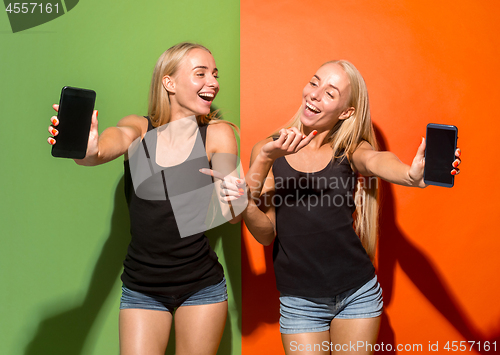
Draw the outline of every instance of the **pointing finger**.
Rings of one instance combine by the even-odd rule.
[[[297,149],[301,149],[302,148],[308,144],[309,144],[312,139],[316,136],[317,132],[317,130],[314,130],[307,136],[303,139],[302,140],[297,147]]]
[[[198,170],[205,175],[208,175],[219,179],[224,180],[225,176],[221,173],[213,170],[211,169],[203,168]]]

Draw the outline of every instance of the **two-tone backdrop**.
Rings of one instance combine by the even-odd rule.
[[[94,168],[79,167],[73,161],[52,158],[46,140],[52,103],[58,102],[61,87],[67,85],[95,89],[100,131],[115,124],[123,115],[147,113],[147,95],[153,67],[160,54],[174,43],[187,40],[202,43],[213,51],[220,74],[221,90],[214,104],[225,118],[241,126],[241,158],[246,171],[252,146],[285,122],[298,110],[302,89],[320,64],[331,59],[346,59],[357,65],[368,85],[373,118],[381,146],[396,153],[405,162],[410,163],[429,122],[457,125],[463,156],[462,170],[453,189],[430,187],[423,191],[382,184],[381,223],[377,267],[384,294],[385,310],[379,343],[404,346],[422,344],[424,354],[430,344],[438,343],[441,354],[447,342],[470,341],[475,349],[484,349],[486,340],[500,349],[499,260],[498,204],[500,193],[496,180],[497,138],[500,128],[495,99],[500,96],[498,63],[500,41],[498,37],[500,6],[491,1],[458,1],[364,0],[314,1],[221,0],[209,3],[197,1],[68,1],[40,1],[34,10],[46,13],[21,21],[22,3],[17,3],[20,14],[0,13],[0,104],[3,116],[0,138],[0,353],[12,355],[79,354],[118,354],[118,312],[121,269],[129,238],[127,210],[123,192],[122,159]],[[272,248],[258,245],[244,227],[228,226],[210,232],[210,238],[225,268],[231,308],[219,354],[283,354],[278,325],[279,305],[272,266]],[[4,0],[5,9],[15,12],[15,4]],[[50,2],[52,15],[46,14]],[[173,354],[173,343],[167,353]]]

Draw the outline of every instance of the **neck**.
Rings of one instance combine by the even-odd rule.
[[[192,115],[192,116],[172,118],[168,123],[162,126],[158,130],[158,135],[162,138],[172,143],[181,141],[182,142],[187,140],[197,133],[198,127],[196,117]]]
[[[310,142],[307,146],[311,149],[319,149],[326,144],[327,144],[327,136],[329,135],[330,129],[315,129],[310,127],[302,126],[302,131],[305,136],[309,135],[312,131],[316,130],[318,132],[315,136]]]

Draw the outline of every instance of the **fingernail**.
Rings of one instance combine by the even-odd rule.
[[[51,123],[54,125],[56,125],[57,122],[57,118],[53,117],[51,120]]]
[[[314,137],[317,133],[318,133],[315,129],[313,132]]]
[[[305,139],[307,137],[304,135],[303,134],[302,139]]]
[[[241,188],[238,189],[238,190],[240,194],[243,194],[244,192],[245,191]]]
[[[50,137],[49,139],[48,137],[48,143],[52,145],[54,145],[56,142],[54,138]]]
[[[237,180],[236,181],[237,184],[241,184],[242,182],[243,181],[239,179]]]
[[[452,175],[456,175],[457,173],[456,169],[455,171],[454,169],[451,173]]]
[[[51,133],[54,137],[55,136],[58,134],[58,131],[54,128],[51,129]]]
[[[454,165],[452,166],[456,168],[458,166],[458,162],[456,161],[454,161],[452,165]]]
[[[457,149],[458,153],[458,156],[461,156],[461,150],[459,149]]]
[[[96,109],[96,119],[98,116],[98,111]]]

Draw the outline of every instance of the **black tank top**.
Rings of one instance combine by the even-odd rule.
[[[284,294],[306,297],[332,297],[347,290],[361,286],[373,277],[375,270],[353,227],[353,219],[352,215],[355,210],[354,195],[356,177],[347,160],[334,159],[322,170],[312,173],[299,172],[290,166],[285,157],[277,159],[273,165],[275,184],[276,227],[277,233],[274,244],[273,255],[277,289]]]
[[[132,180],[129,160],[125,161],[125,193],[129,207],[131,231],[131,239],[124,265],[124,269],[121,278],[125,286],[132,290],[152,294],[175,296],[185,295],[221,281],[223,277],[223,269],[203,232],[185,237],[181,237],[176,221],[171,203],[168,197],[165,174],[173,174],[174,180],[177,176],[193,176],[203,178],[198,169],[210,166],[206,154],[201,162],[197,159],[190,159],[195,149],[187,160],[177,166],[165,169],[156,164],[156,130],[149,133],[148,141],[154,144],[140,145],[138,149],[144,149],[149,164],[152,170],[158,171],[143,182],[139,188],[158,188],[158,180],[166,196],[161,200],[154,200],[138,197],[134,188]],[[204,150],[206,140],[207,124],[199,127],[199,133],[195,146],[201,144]],[[148,118],[148,132],[154,129]],[[141,196],[144,192],[137,190]]]

